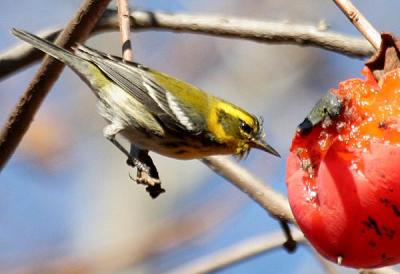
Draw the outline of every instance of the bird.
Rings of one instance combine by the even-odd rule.
[[[89,86],[98,100],[98,110],[100,115],[108,121],[108,125],[104,127],[103,132],[104,136],[116,145],[119,149],[124,150],[114,139],[118,133],[140,149],[147,150],[169,157],[177,159],[197,159],[215,155],[234,155],[241,159],[253,148],[262,150],[275,156],[280,157],[279,153],[265,141],[262,119],[231,103],[205,92],[190,84],[138,63],[126,61],[118,57],[107,54],[83,45],[78,44],[69,51],[35,35],[20,29],[12,28],[12,34],[67,65]]]

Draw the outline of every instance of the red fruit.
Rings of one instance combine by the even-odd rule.
[[[342,82],[337,90],[331,91],[343,100],[343,107],[340,115],[329,124],[315,126],[308,134],[297,133],[293,141],[288,160],[286,178],[290,205],[299,226],[313,246],[325,257],[335,262],[340,261],[345,266],[368,268],[380,267],[400,262],[400,69],[393,70],[381,78],[380,85],[374,80],[369,70],[365,68],[366,80],[353,79]]]

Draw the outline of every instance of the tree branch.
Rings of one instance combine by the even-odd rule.
[[[389,267],[384,267],[382,268],[366,270],[360,270],[360,274],[399,274],[400,272],[397,271]]]
[[[121,36],[122,50],[123,59],[129,61],[133,61],[133,55],[130,38],[130,25],[129,8],[128,4],[126,0],[116,0],[117,2],[117,6],[119,22]]]
[[[260,236],[247,240],[228,248],[197,260],[193,262],[189,262],[188,264],[173,270],[169,274],[185,274],[189,273],[193,274],[198,273],[211,273],[220,270],[238,263],[250,258],[260,255],[277,248],[281,248],[285,241],[286,240],[282,233],[273,234]],[[294,235],[294,239],[299,242],[304,242],[305,238],[298,230]]]
[[[140,149],[139,147],[132,143],[130,145],[130,154],[127,163],[129,165],[137,168],[137,175],[134,180],[139,184],[143,184],[146,185],[146,190],[152,198],[156,198],[165,191],[161,186],[161,183],[159,178],[158,171],[152,159],[149,155],[149,151]],[[129,6],[127,0],[116,0],[117,4],[118,18],[120,32],[121,36],[122,51],[123,61],[133,61],[133,54],[130,37],[131,30]],[[140,168],[140,167],[145,165],[146,169]],[[139,163],[139,165],[135,164],[135,161]]]
[[[266,22],[242,19],[229,17],[163,13],[164,12],[138,11],[133,11],[131,14],[131,24],[135,29],[135,31],[162,30],[180,32],[186,32],[210,35],[221,37],[240,38],[258,42],[278,44],[292,44],[304,46],[313,46],[332,51],[352,57],[362,58],[363,57],[368,57],[375,52],[374,48],[364,39],[355,38],[328,31],[319,30],[316,26],[274,22]],[[44,55],[27,45],[15,47],[10,49],[0,55],[0,79],[40,59]],[[119,30],[117,11],[107,10],[99,22],[94,30],[97,33],[107,31]],[[51,31],[48,31],[45,37],[50,40],[55,38],[60,29]]]
[[[351,22],[359,31],[371,44],[375,49],[379,49],[382,40],[380,34],[369,22],[356,7],[352,4],[350,0],[334,0],[335,4],[338,6]]]
[[[0,135],[0,172],[19,144],[30,125],[35,114],[49,91],[57,79],[64,67],[63,64],[48,56],[44,60],[41,66],[22,97],[20,99],[12,114],[10,116]],[[97,21],[101,16],[105,10],[110,0],[85,0],[83,4],[70,22],[57,39],[56,44],[62,47],[69,48],[77,42],[82,42],[89,36]]]
[[[291,211],[287,200],[281,195],[277,193],[271,188],[264,184],[263,182],[256,178],[249,172],[232,161],[219,156],[215,156],[211,157],[207,157],[201,161],[217,173],[226,179],[246,194],[269,213],[276,218],[295,224],[295,221]]]

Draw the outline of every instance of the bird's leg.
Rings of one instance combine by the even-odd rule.
[[[149,155],[147,150],[142,150],[131,143],[130,153],[115,139],[116,134],[123,130],[123,126],[121,126],[115,123],[112,123],[103,128],[103,135],[123,153],[128,157],[127,164],[133,167],[137,167],[137,176],[135,180],[138,184],[142,184],[147,185],[146,190],[152,198],[156,198],[159,195],[165,191],[161,186],[157,169],[154,163]]]
[[[149,168],[146,166],[136,158],[127,151],[115,138],[116,134],[121,131],[124,128],[115,124],[110,124],[103,128],[103,135],[113,144],[123,153],[128,157],[128,161],[133,164],[130,166],[133,166],[146,171],[148,172]]]
[[[155,198],[162,193],[166,191],[162,188],[157,169],[152,159],[148,154],[148,150],[143,150],[139,148],[133,144],[131,144],[130,151],[131,158],[133,158],[140,162],[142,165],[146,166],[146,169],[143,169],[137,166],[137,174],[136,183],[143,184],[147,185],[146,190],[152,198]],[[127,164],[133,166],[129,161],[129,157]]]

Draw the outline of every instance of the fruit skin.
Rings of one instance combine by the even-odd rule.
[[[390,123],[390,129],[380,128],[375,120],[377,128],[368,142],[367,146],[360,149],[353,147],[354,142],[341,140],[338,136],[332,135],[328,145],[320,155],[320,163],[316,162],[315,175],[310,183],[310,174],[299,159],[299,140],[306,140],[308,145],[319,140],[311,140],[323,130],[321,125],[314,127],[311,134],[303,136],[299,133],[295,136],[287,163],[286,181],[288,188],[289,203],[299,226],[312,245],[316,248],[319,253],[328,259],[337,262],[340,257],[342,265],[360,268],[369,268],[380,267],[400,262],[400,148],[397,137],[392,139],[400,132],[400,119],[396,111],[388,113],[383,112],[381,107],[388,103],[387,101],[375,102],[377,97],[371,97],[371,106],[367,108],[370,112],[375,103],[377,107],[375,113],[368,112],[372,116],[381,118],[385,117]],[[361,91],[365,92],[369,88],[375,91],[379,88],[376,82],[372,79],[369,71],[365,70],[367,78],[365,81],[352,79],[341,83],[337,94],[342,94],[345,89],[347,99],[352,100],[360,94],[349,94],[349,88],[356,90],[362,85]],[[400,91],[400,71],[394,71],[381,83],[382,89],[377,92],[387,92],[394,98]],[[354,121],[342,114],[341,122],[346,122],[346,127],[350,127]],[[365,138],[365,131],[373,127],[369,125],[360,130],[363,134],[356,138]]]

